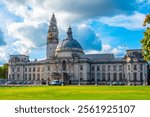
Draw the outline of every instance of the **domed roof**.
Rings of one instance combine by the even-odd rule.
[[[60,51],[73,51],[82,52],[83,54],[83,50],[80,44],[79,44],[77,40],[73,39],[72,34],[71,27],[69,27],[68,30],[67,35],[68,33],[68,37],[62,41],[60,42],[59,43],[56,50],[57,52]]]

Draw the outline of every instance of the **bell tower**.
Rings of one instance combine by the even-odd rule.
[[[58,36],[58,30],[57,23],[54,13],[53,14],[51,18],[48,31],[47,40],[47,47],[46,54],[46,58],[49,59],[55,56],[55,52],[57,45],[59,41]]]

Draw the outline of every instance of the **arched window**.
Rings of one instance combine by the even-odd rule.
[[[64,59],[62,62],[62,70],[65,71],[66,71],[66,61]]]

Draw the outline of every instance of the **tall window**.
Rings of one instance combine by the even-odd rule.
[[[29,72],[31,72],[31,67],[29,67]]]
[[[143,70],[143,65],[141,63],[140,68],[140,70]]]
[[[33,74],[33,80],[35,80],[35,74]]]
[[[102,69],[102,71],[105,71],[105,66],[103,64]]]
[[[17,74],[17,78],[19,79],[20,78],[20,74]]]
[[[42,67],[42,71],[44,71],[44,67]]]
[[[137,70],[137,65],[134,65],[134,70]]]
[[[83,68],[83,65],[80,65],[80,69],[82,72]]]
[[[122,81],[123,81],[123,74],[121,73],[119,73],[119,80]]]
[[[117,81],[117,74],[115,72],[113,75],[113,81]]]
[[[37,80],[40,81],[40,74],[37,74]]]
[[[83,73],[80,73],[80,79],[82,82],[83,78]]]
[[[130,70],[130,65],[128,65],[128,70]]]
[[[105,78],[105,73],[102,73],[102,81],[105,81],[106,77]]]
[[[38,73],[40,71],[40,67],[38,67],[37,69]]]
[[[95,74],[94,73],[90,74],[93,75],[91,77],[93,78],[91,78],[93,82],[95,79]]]
[[[35,67],[33,67],[33,73],[35,71]]]
[[[62,70],[65,71],[66,71],[66,61],[64,59],[62,62]]]
[[[119,65],[119,71],[122,71],[122,65]]]
[[[24,75],[24,80],[27,80],[27,74]]]
[[[25,67],[25,72],[27,72],[27,67]]]
[[[50,66],[47,66],[48,71],[50,71]]]
[[[100,69],[98,65],[97,67],[97,71],[100,71]]]
[[[114,67],[114,71],[117,71],[117,68],[115,64]]]
[[[108,71],[110,71],[110,65],[108,65]]]
[[[17,67],[17,72],[21,71],[20,70],[20,67]]]
[[[140,76],[140,81],[143,81],[143,73],[141,71]]]
[[[107,74],[108,80],[109,82],[110,80],[110,73]]]
[[[92,71],[95,71],[95,67],[93,65],[92,67]]]
[[[137,81],[137,73],[133,73],[133,80],[136,81]]]
[[[31,74],[29,74],[29,80],[31,80]]]
[[[97,73],[97,80],[100,81],[100,73]]]

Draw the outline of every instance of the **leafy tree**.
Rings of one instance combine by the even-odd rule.
[[[8,78],[7,73],[8,75],[8,64],[5,63],[1,68],[0,66],[0,78]]]
[[[141,41],[142,45],[142,49],[144,57],[145,60],[150,61],[150,27],[147,27],[147,29],[144,33],[144,36],[142,40]],[[150,14],[145,16],[147,17],[145,18],[143,26],[146,26],[146,24],[150,24]]]

